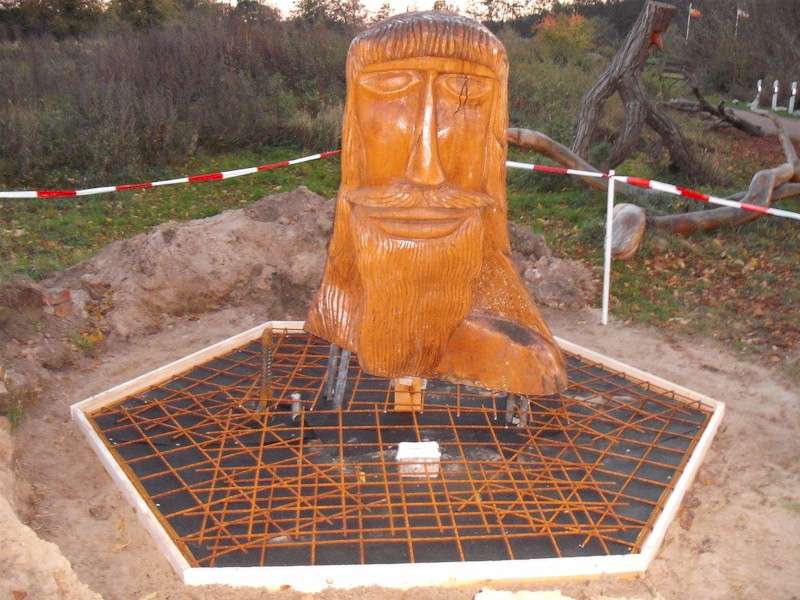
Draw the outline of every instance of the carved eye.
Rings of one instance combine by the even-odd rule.
[[[398,94],[407,90],[419,81],[419,76],[412,72],[408,71],[387,71],[368,74],[359,79],[359,84],[372,92],[381,95],[391,95]]]
[[[485,97],[492,89],[492,79],[482,76],[459,74],[445,74],[440,76],[440,79],[448,91],[463,101],[479,100]]]

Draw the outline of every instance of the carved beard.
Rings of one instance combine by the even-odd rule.
[[[349,223],[353,236],[355,265],[361,287],[359,328],[355,332],[360,363],[371,374],[394,377],[405,375],[427,376],[434,373],[453,331],[467,315],[472,305],[474,284],[480,272],[483,256],[483,227],[480,210],[474,209],[454,233],[442,238],[417,240],[399,239],[387,236],[365,215],[359,205],[346,200]]]

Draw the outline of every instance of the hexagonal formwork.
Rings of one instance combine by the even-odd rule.
[[[260,402],[263,325],[73,406],[73,416],[169,560],[187,583],[226,583],[236,585],[292,586],[304,590],[362,585],[410,586],[486,580],[530,579],[644,571],[652,559],[722,417],[724,405],[564,341],[570,386],[563,394],[520,401],[516,418],[528,426],[506,425],[505,400],[489,391],[436,381],[427,382],[422,412],[394,412],[390,380],[366,375],[351,361],[342,410],[335,410],[323,394],[329,344],[302,331],[302,323],[274,323],[272,402]],[[419,479],[401,477],[394,455],[401,441],[437,441],[442,452],[437,476]]]

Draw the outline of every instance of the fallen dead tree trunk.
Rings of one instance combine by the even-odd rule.
[[[695,113],[706,113],[719,119],[718,123],[726,123],[752,136],[759,137],[766,134],[759,126],[750,123],[736,116],[734,112],[725,106],[724,101],[721,101],[717,107],[710,105],[697,87],[693,87],[692,92],[698,101],[692,101],[684,99],[677,99],[665,104],[667,107],[684,112]]]
[[[728,207],[720,207],[715,209],[695,211],[687,213],[662,216],[648,216],[647,221],[648,225],[660,230],[681,234],[688,234],[701,231],[706,232],[725,226],[734,226],[753,221],[761,217],[761,214]],[[784,184],[776,188],[772,194],[770,205],[776,201],[794,197],[800,196],[800,184]],[[747,192],[740,192],[728,198],[737,201],[745,201]]]
[[[541,154],[567,168],[589,171],[600,173],[601,171],[562,144],[554,140],[545,134],[537,131],[519,128],[508,128],[507,133],[507,140],[509,144],[522,148],[529,149]],[[607,182],[603,179],[588,177],[579,178],[587,185],[594,188],[603,190],[607,189]]]
[[[693,114],[703,112],[698,102],[683,98],[677,98],[661,104],[668,108],[679,111]]]
[[[759,206],[769,207],[777,200],[800,196],[800,161],[793,143],[777,118],[767,114],[775,122],[787,162],[773,168],[760,171],[754,175],[748,189],[728,197],[729,199]],[[647,226],[679,234],[687,234],[699,231],[709,231],[725,226],[733,226],[756,220],[764,214],[733,208],[723,207],[714,209],[693,211],[686,213],[661,216],[646,216]],[[507,129],[508,144],[532,150],[567,168],[598,172],[602,171],[569,149],[540,132],[518,128]],[[616,258],[626,259],[634,255],[644,237],[641,223],[645,216],[644,208],[626,204],[625,210],[616,211],[614,219],[615,240],[612,252]],[[661,195],[659,191],[642,189],[619,185],[616,189],[623,194],[632,198]],[[594,189],[607,190],[607,179],[581,177],[582,182]]]
[[[747,191],[734,194],[730,199],[765,207],[771,206],[774,201],[800,195],[800,161],[793,143],[778,119],[769,113],[761,113],[766,115],[775,123],[785,156],[786,162],[773,168],[760,171],[754,175]],[[740,225],[760,218],[763,214],[734,208],[724,207],[673,215],[649,217],[648,224],[660,229],[682,234],[692,233],[698,231],[709,231],[722,226]]]
[[[570,150],[570,149],[541,132],[522,128],[508,128],[507,133],[507,142],[514,146],[534,151],[567,168],[599,173],[604,172],[599,169]],[[643,188],[624,186],[617,186],[617,192],[631,199],[641,199],[661,195],[661,193],[653,190]],[[603,191],[607,190],[607,180],[602,178],[586,177],[577,177],[584,183],[591,188]]]
[[[521,148],[531,150],[548,158],[562,166],[568,168],[599,173],[604,172],[582,158],[565,146],[541,132],[522,128],[508,128],[507,133],[507,140],[509,144]],[[649,189],[625,186],[616,186],[617,192],[631,199],[641,199],[663,195],[659,192]],[[585,177],[577,177],[590,188],[607,191],[607,180],[603,178]]]

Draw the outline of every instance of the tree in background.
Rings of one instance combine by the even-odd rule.
[[[563,14],[546,16],[535,28],[535,41],[537,49],[556,64],[565,64],[569,62],[576,62],[588,52],[594,46],[595,26],[593,21],[578,14],[569,15]]]
[[[498,23],[516,19],[532,12],[534,8],[542,2],[535,0],[470,0],[466,11],[469,16],[485,23]]]
[[[432,10],[442,12],[457,13],[458,11],[454,4],[448,4],[446,0],[434,0]]]
[[[366,21],[367,14],[364,4],[359,0],[329,0],[330,12],[330,17],[333,22],[349,27],[357,27],[363,25]]]
[[[280,11],[272,5],[262,3],[258,0],[238,0],[237,4],[233,11],[232,15],[243,22],[250,24],[262,24],[267,22],[280,21],[281,17]]]
[[[181,10],[175,0],[112,0],[110,7],[111,13],[122,21],[131,24],[134,28],[141,29],[161,25],[168,20],[177,16]]]
[[[103,12],[103,0],[12,0],[3,2],[0,12],[0,22],[16,27],[24,34],[41,35],[47,33],[51,34],[58,38],[80,35],[94,29]]]
[[[331,4],[329,0],[295,0],[294,6],[291,13],[292,18],[309,24],[318,23],[322,23],[331,20]]]
[[[378,22],[382,21],[391,16],[392,12],[391,6],[388,2],[384,2],[379,9],[372,19],[372,22]]]

